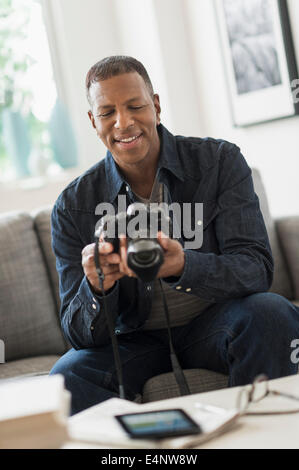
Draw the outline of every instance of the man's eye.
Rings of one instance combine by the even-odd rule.
[[[110,110],[105,113],[98,114],[97,117],[102,118],[108,117],[109,116],[113,114],[114,110]],[[130,106],[130,109],[135,110],[141,109],[144,108],[144,105],[140,105],[142,106]]]
[[[97,115],[97,117],[106,117],[112,114],[113,112],[113,110],[109,111],[108,112]]]

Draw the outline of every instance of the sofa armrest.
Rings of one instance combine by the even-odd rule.
[[[297,216],[291,216],[280,218],[275,220],[276,227],[282,250],[285,256],[293,285],[295,299],[299,299],[299,215]]]

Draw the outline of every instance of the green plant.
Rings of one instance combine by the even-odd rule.
[[[1,80],[0,87],[1,91],[0,102],[0,137],[3,135],[3,127],[2,114],[5,109],[10,109],[21,113],[27,124],[31,139],[35,145],[37,142],[40,146],[44,146],[41,142],[41,137],[48,125],[37,119],[31,111],[32,98],[32,91],[24,87],[24,77],[29,68],[37,62],[21,48],[22,42],[26,40],[28,33],[28,25],[30,20],[31,10],[33,3],[40,0],[0,0],[0,20],[1,24],[0,33],[0,74]],[[0,138],[0,170],[3,170],[8,163],[9,158],[2,138]]]
[[[0,0],[0,18],[1,22],[0,37],[0,72],[2,77],[2,98],[0,104],[0,112],[5,108],[16,108],[22,112],[26,100],[30,99],[30,92],[21,86],[22,78],[29,67],[34,64],[34,60],[27,54],[20,53],[18,49],[22,41],[26,39],[27,33],[27,29],[30,18],[30,10],[29,6],[30,2],[26,2],[18,0]]]

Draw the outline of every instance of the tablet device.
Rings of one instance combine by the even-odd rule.
[[[149,438],[156,439],[193,434],[200,434],[202,431],[199,425],[189,417],[185,411],[181,409],[170,409],[168,410],[162,410],[124,414],[115,416],[115,417],[128,434],[133,438]]]

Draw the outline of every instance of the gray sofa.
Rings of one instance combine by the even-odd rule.
[[[5,363],[0,364],[0,380],[14,377],[47,374],[55,362],[69,347],[62,335],[59,319],[59,301],[58,278],[55,266],[55,258],[51,250],[50,219],[51,207],[29,213],[19,212],[0,214],[0,337],[5,343]],[[262,182],[258,171],[253,170],[255,190],[259,197],[275,261],[275,273],[271,291],[284,296],[299,306],[299,216],[285,217],[275,221],[271,218]],[[198,369],[185,370],[192,394],[226,387],[228,377],[214,372]],[[142,398],[143,402],[178,396],[178,390],[172,372],[151,378],[145,385]]]

